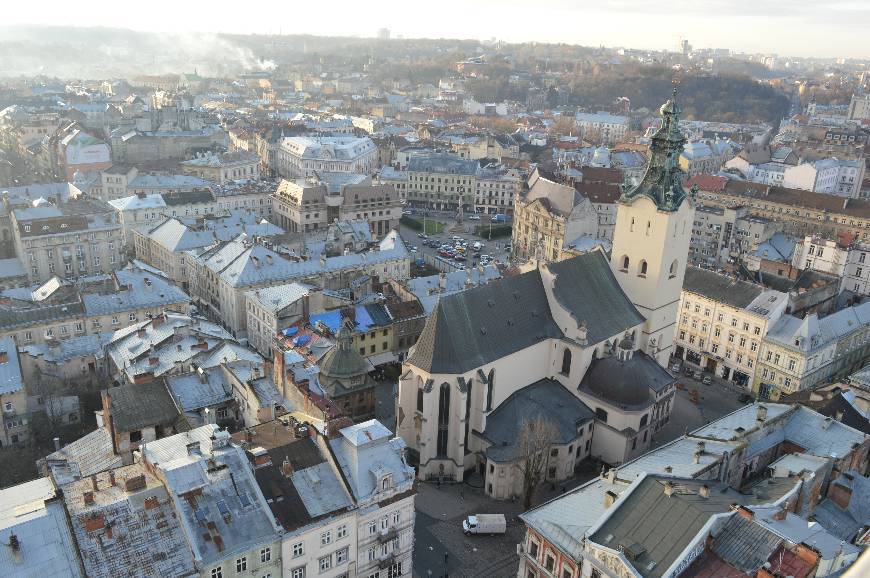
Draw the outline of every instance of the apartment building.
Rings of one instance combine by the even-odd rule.
[[[258,155],[241,150],[229,151],[231,152],[219,153],[209,151],[198,154],[193,158],[179,163],[183,174],[197,177],[219,185],[224,185],[230,182],[246,180],[258,180],[260,175],[260,159]]]
[[[29,283],[42,283],[54,277],[72,278],[111,272],[122,266],[121,252],[124,245],[124,230],[113,208],[106,203],[95,199],[81,198],[52,204],[44,199],[36,201],[32,207],[12,209],[10,216],[15,251],[27,271]]]
[[[321,172],[345,172],[369,175],[379,167],[377,160],[378,154],[377,147],[369,137],[360,138],[351,136],[334,136],[300,137],[286,137],[281,140],[277,155],[277,173],[285,179],[306,178]]]
[[[134,239],[133,232],[137,229],[150,229],[168,217],[178,215],[211,215],[216,213],[217,205],[214,195],[208,190],[200,190],[185,192],[156,194],[147,194],[140,192],[134,195],[111,200],[107,203],[117,212],[118,218],[124,232],[125,246],[132,251],[134,247]]]
[[[843,499],[841,487],[864,487],[861,474],[867,467],[868,440],[863,433],[804,407],[770,403],[749,405],[697,429],[655,450],[618,466],[568,492],[520,515],[527,529],[518,549],[520,560],[517,575],[523,578],[602,576],[629,576],[659,578],[666,576],[703,576],[709,573],[759,575],[769,567],[776,573],[796,572],[797,567],[821,577],[838,574],[856,560],[861,550],[861,523],[848,522],[844,529],[839,520],[852,518],[862,507],[853,499]],[[794,565],[776,572],[785,559],[794,560]],[[638,523],[649,527],[649,534],[637,534]],[[824,540],[831,540],[832,548],[817,547]],[[688,510],[699,516],[685,516]]]
[[[2,293],[5,300],[0,305],[0,335],[13,337],[20,346],[66,340],[117,330],[133,322],[141,321],[168,311],[185,312],[189,306],[190,297],[181,290],[158,275],[131,266],[117,271],[107,279],[98,279],[80,286],[54,278],[41,285],[7,290]]]
[[[513,205],[515,196],[522,190],[523,181],[515,169],[510,169],[501,163],[492,163],[477,169],[474,181],[474,212],[487,215],[504,214],[509,215],[513,214]]]
[[[529,178],[529,190],[516,196],[514,204],[514,219],[512,233],[512,255],[522,260],[536,258],[547,260],[559,260],[569,254],[572,246],[577,247],[582,240],[595,240],[610,230],[611,238],[613,227],[610,223],[617,211],[608,204],[609,197],[599,198],[597,203],[593,203],[572,185],[558,183],[536,170]]]
[[[29,440],[29,429],[27,411],[27,397],[17,348],[14,341],[10,336],[0,338],[0,411],[2,411],[2,428],[0,428],[0,449],[7,447],[20,445]]]
[[[614,144],[624,141],[629,128],[630,122],[630,117],[610,114],[606,112],[598,112],[596,113],[577,113],[575,116],[575,121],[577,125],[581,130],[584,139],[595,142],[600,142],[606,144]]]
[[[254,213],[242,210],[231,210],[227,216],[168,217],[152,228],[133,230],[134,245],[136,258],[158,269],[169,279],[187,291],[191,287],[192,263],[195,256],[217,243],[229,241],[243,234],[249,238],[260,237],[270,237],[283,234],[284,230],[262,219]]]
[[[706,204],[725,207],[745,206],[749,213],[777,222],[785,233],[802,236],[807,235],[817,235],[835,238],[839,234],[850,234],[861,240],[870,239],[870,200],[849,198],[844,200],[828,194],[769,186],[707,175],[699,175],[688,180],[686,186],[698,185],[697,199]]]
[[[471,212],[476,191],[475,178],[479,165],[478,161],[463,159],[451,153],[432,153],[434,154],[416,155],[409,157],[407,168],[408,180],[407,200],[409,204],[416,207],[445,211],[456,211],[461,204],[464,211]]]
[[[236,335],[242,335],[247,329],[247,292],[292,282],[305,283],[336,291],[348,289],[363,295],[374,279],[385,280],[389,278],[406,279],[410,276],[410,261],[409,254],[397,232],[393,231],[386,235],[374,251],[329,255],[325,251],[308,259],[286,256],[248,238],[240,237],[218,245],[202,253],[191,261],[191,293],[211,318],[218,319]]]
[[[752,392],[763,398],[774,399],[846,376],[866,365],[870,357],[870,302],[843,309],[825,317],[812,313],[802,319],[789,315],[783,316],[770,328],[761,345]]]
[[[836,240],[813,236],[807,236],[796,245],[792,263],[797,268],[801,270],[806,269],[830,274],[841,278],[840,290],[847,290],[862,295],[870,295],[870,262],[868,262],[868,253],[870,253],[870,244],[855,242],[849,236],[842,236]]]
[[[273,206],[271,197],[278,185],[274,180],[253,180],[252,181],[230,182],[223,185],[216,185],[212,187],[218,211],[222,214],[233,211],[248,211],[263,219],[272,220]]]
[[[303,232],[324,229],[336,221],[363,220],[369,223],[372,236],[379,239],[397,227],[401,216],[402,205],[400,196],[391,184],[374,184],[371,178],[365,175],[350,173],[331,173],[323,172],[314,177],[294,180],[282,180],[271,197],[275,223],[289,232],[299,231]]]
[[[787,294],[706,270],[689,266],[686,271],[680,302],[678,322],[675,333],[675,356],[725,379],[741,385],[750,386],[757,374],[762,341],[769,330],[785,312],[789,301]]]
[[[713,206],[697,205],[692,230],[689,258],[694,264],[721,267],[730,261],[752,251],[761,244],[769,240],[778,231],[778,225],[766,218],[754,216],[744,207],[729,208]]]
[[[310,313],[322,311],[323,307],[324,295],[318,288],[300,283],[289,283],[246,292],[247,304],[246,329],[249,342],[253,348],[267,359],[273,359],[273,341],[278,332],[302,320],[307,319]]]

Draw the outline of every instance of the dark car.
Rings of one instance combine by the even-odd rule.
[[[747,393],[743,393],[738,397],[738,401],[742,403],[749,403],[753,401],[753,397],[749,394]]]

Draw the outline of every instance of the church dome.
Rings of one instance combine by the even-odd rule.
[[[657,392],[674,382],[674,378],[651,357],[641,352],[636,352],[628,358],[612,356],[594,360],[581,383],[580,390],[587,390],[596,396],[619,407],[628,408],[637,408],[651,405],[654,401],[651,390]]]

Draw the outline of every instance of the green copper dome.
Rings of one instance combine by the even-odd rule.
[[[670,211],[677,211],[687,195],[682,183],[685,174],[679,167],[678,161],[686,141],[678,126],[681,110],[676,99],[677,92],[675,86],[672,98],[661,106],[662,127],[651,137],[649,165],[640,183],[623,194],[622,201],[629,202],[636,197],[645,196],[653,200],[659,210]]]

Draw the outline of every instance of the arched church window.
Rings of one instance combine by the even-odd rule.
[[[631,218],[630,227],[630,232],[632,232],[634,231],[635,219],[634,217]]]
[[[675,259],[671,264],[669,270],[669,278],[673,278],[677,276],[678,268],[678,260]]]
[[[418,411],[422,413],[423,411],[423,405],[424,393],[422,388],[418,388],[417,393],[417,411]]]
[[[627,271],[629,267],[630,263],[630,258],[626,255],[624,255],[621,259],[621,270],[623,271]]]
[[[495,371],[493,368],[489,373],[487,383],[486,407],[486,411],[491,411],[492,407],[492,398],[494,387],[494,383]]]
[[[439,397],[438,429],[437,440],[437,456],[447,456],[447,451],[449,428],[450,394],[450,388],[449,384],[445,382],[440,386]]]
[[[565,376],[569,376],[571,367],[572,359],[572,354],[569,348],[565,348],[563,354],[561,369],[561,374]]]
[[[646,260],[642,260],[639,265],[638,270],[638,275],[642,276],[646,276],[648,267]]]
[[[649,221],[647,222],[646,231],[646,236],[649,236],[651,231],[651,221]]]

